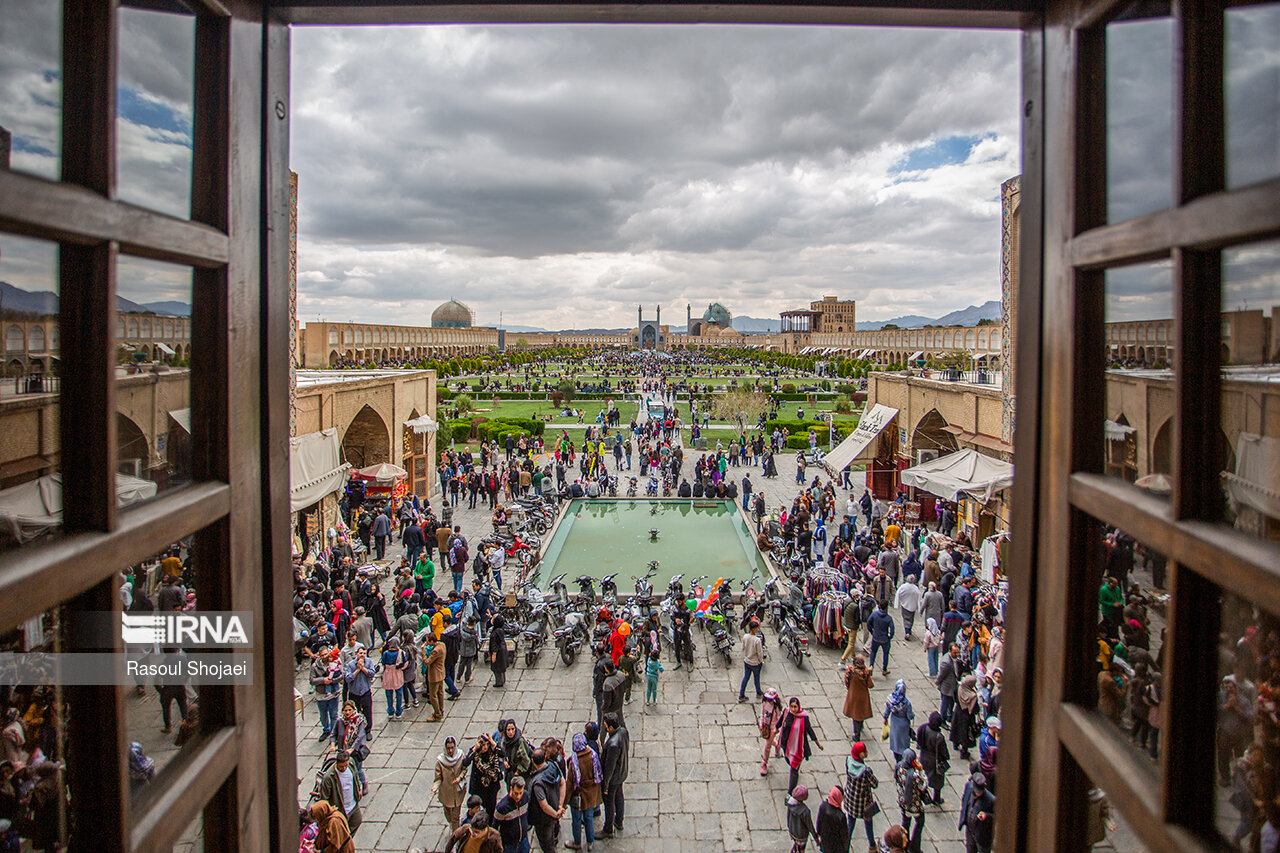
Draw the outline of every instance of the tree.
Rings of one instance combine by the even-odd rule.
[[[555,409],[560,409],[564,400],[564,395],[558,388],[551,391],[548,396],[552,404]]]
[[[517,339],[516,344],[517,348],[523,349],[528,347],[528,343],[527,338],[522,337]]]
[[[977,326],[993,326],[998,324],[1000,322],[998,320],[991,318],[982,318],[978,320]]]
[[[743,389],[732,388],[724,394],[716,397],[711,405],[711,413],[718,420],[735,422],[739,430],[745,429],[747,424],[754,424],[758,422],[760,415],[770,410],[770,400],[767,394]]]
[[[556,390],[560,393],[562,401],[567,404],[574,399],[576,390],[572,381],[566,379],[562,381],[557,385]]]
[[[456,396],[453,401],[454,405],[460,414],[464,414],[474,409],[474,399],[469,395],[464,393]]]
[[[880,328],[883,330],[898,330],[901,328],[899,325],[892,323],[887,323]]]

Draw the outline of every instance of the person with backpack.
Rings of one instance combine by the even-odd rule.
[[[906,848],[909,853],[921,853],[921,848],[925,815],[923,806],[928,795],[928,780],[913,749],[907,748],[903,753],[895,773],[898,790],[898,800],[902,818],[902,825],[909,835],[909,842]]]

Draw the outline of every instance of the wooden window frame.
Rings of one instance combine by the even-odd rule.
[[[1193,852],[1213,849],[1203,781],[1140,766],[1091,709],[1084,617],[1095,604],[1085,538],[1092,518],[1119,526],[1173,559],[1172,661],[1165,674],[1164,733],[1169,744],[1212,711],[1212,654],[1193,641],[1213,630],[1217,615],[1193,606],[1221,586],[1280,613],[1280,552],[1226,527],[1195,489],[1217,476],[1216,431],[1219,382],[1217,341],[1197,341],[1192,320],[1218,312],[1221,248],[1280,235],[1280,180],[1226,192],[1222,175],[1222,7],[1189,0],[1179,6],[1178,195],[1169,209],[1121,223],[1105,224],[1105,73],[1101,31],[1117,0],[877,0],[805,4],[668,2],[621,5],[587,2],[429,4],[408,0],[356,4],[350,0],[182,0],[197,16],[192,217],[184,221],[115,199],[116,0],[63,0],[63,173],[59,182],[0,171],[0,230],[59,243],[64,376],[61,429],[64,469],[76,471],[81,487],[66,491],[62,539],[0,556],[0,621],[12,625],[74,597],[73,606],[117,609],[115,573],[179,537],[196,533],[205,577],[198,594],[206,606],[253,611],[261,619],[257,687],[201,690],[202,730],[196,745],[166,770],[164,792],[131,812],[125,757],[123,701],[118,687],[67,690],[71,706],[93,705],[93,720],[72,714],[69,779],[78,826],[94,826],[94,838],[73,838],[73,849],[149,851],[168,848],[203,810],[207,849],[291,851],[296,843],[288,518],[288,326],[287,281],[289,25],[512,22],[765,23],[1022,28],[1024,112],[1016,459],[1007,680],[998,841],[1001,851],[1077,849],[1088,779],[1101,784],[1147,846]],[[189,265],[195,270],[192,327],[193,483],[128,512],[115,511],[113,385],[115,267],[119,253]],[[1102,273],[1111,266],[1164,257],[1174,260],[1178,365],[1174,499],[1169,505],[1102,475]],[[1208,739],[1189,737],[1162,760],[1206,760]],[[178,0],[138,0],[145,7],[175,5]]]

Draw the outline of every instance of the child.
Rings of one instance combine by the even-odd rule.
[[[807,787],[803,785],[797,785],[787,800],[787,825],[789,834],[793,842],[791,853],[804,853],[809,837],[814,834],[814,828],[811,811],[805,803],[808,793]]]
[[[657,653],[651,650],[646,665],[646,704],[656,704],[659,674],[664,671],[664,669],[658,658]]]
[[[783,715],[783,707],[777,690],[771,687],[766,690],[764,698],[761,704],[760,721],[760,728],[761,736],[764,741],[763,758],[759,775],[763,776],[768,773],[768,762],[772,752],[776,749],[778,755],[782,754],[782,750],[778,740],[780,726]]]

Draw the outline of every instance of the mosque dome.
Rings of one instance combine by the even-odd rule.
[[[431,316],[431,326],[435,328],[470,328],[473,324],[474,316],[472,310],[464,304],[455,300],[451,300],[442,304],[434,310]]]
[[[727,326],[730,324],[732,315],[723,305],[717,302],[709,305],[702,318],[704,322],[721,326]]]

